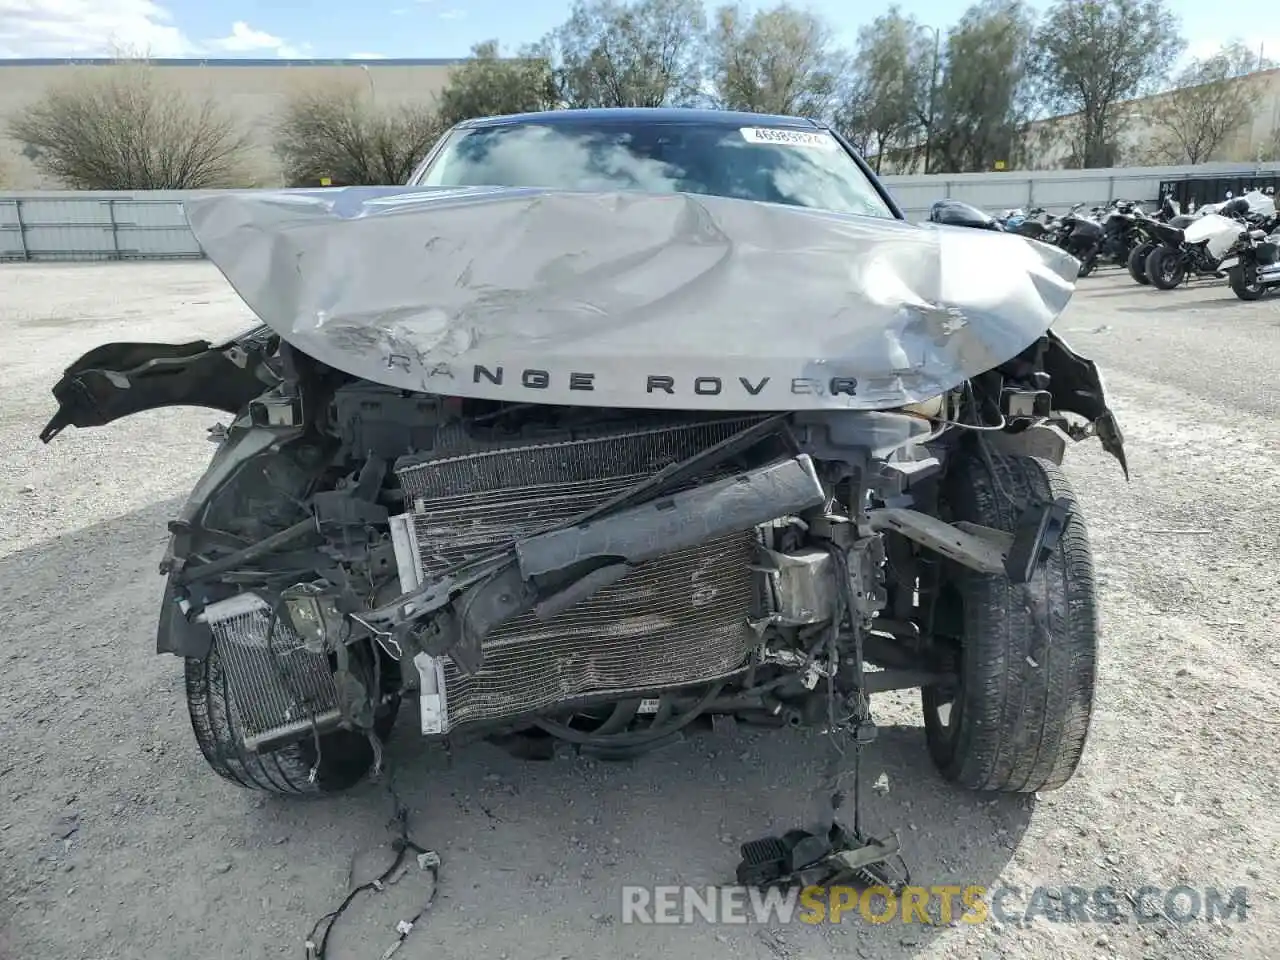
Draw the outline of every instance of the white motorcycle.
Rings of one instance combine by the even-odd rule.
[[[1248,238],[1249,230],[1243,219],[1252,212],[1248,201],[1244,197],[1231,200],[1222,205],[1220,213],[1206,213],[1181,229],[1166,224],[1152,223],[1149,228],[1159,242],[1146,258],[1145,271],[1154,287],[1161,290],[1174,289],[1189,278],[1219,277],[1223,275],[1223,260]]]

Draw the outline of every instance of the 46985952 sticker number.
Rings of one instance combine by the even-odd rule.
[[[824,149],[834,149],[839,146],[827,132],[791,129],[763,128],[740,128],[741,135],[750,143],[790,146]]]

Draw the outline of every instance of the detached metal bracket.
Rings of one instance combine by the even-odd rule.
[[[918,511],[904,508],[881,508],[869,511],[868,519],[873,529],[880,531],[893,531],[962,565],[981,573],[992,575],[1006,573],[1006,554],[1013,546],[1013,536],[1002,531],[966,522],[952,524]]]
[[[952,524],[920,512],[903,508],[885,508],[869,511],[869,520],[873,528],[880,531],[891,530],[970,569],[989,575],[1003,574],[1015,585],[1029,582],[1061,537],[1070,514],[1067,501],[1061,498],[1052,502],[1032,504],[1023,511],[1015,534],[965,521]]]

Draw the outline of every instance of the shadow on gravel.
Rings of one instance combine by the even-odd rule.
[[[547,761],[521,761],[485,742],[452,751],[417,739],[417,705],[408,703],[387,752],[387,774],[347,795],[310,802],[267,797],[235,788],[208,771],[194,744],[182,700],[179,663],[151,652],[161,582],[155,571],[177,498],[0,558],[0,595],[17,710],[0,710],[0,727],[11,746],[4,784],[15,829],[0,834],[5,888],[21,894],[13,903],[13,949],[61,958],[138,943],[143,955],[207,955],[210,944],[223,944],[234,956],[297,957],[310,925],[341,902],[353,871],[387,853],[393,790],[410,812],[410,836],[443,857],[439,897],[395,958],[466,955],[531,960],[697,956],[699,960],[914,956],[941,928],[892,921],[869,925],[853,909],[840,924],[654,926],[622,923],[623,885],[731,884],[741,842],[809,824],[829,747],[818,733],[748,727],[699,733],[633,761],[607,764],[566,751]],[[920,726],[884,726],[863,761],[865,826],[873,835],[898,830],[915,884],[990,885],[1007,864],[1032,815],[1031,797],[970,794],[943,783],[931,767]],[[395,939],[395,923],[416,914],[430,883],[415,872],[380,894],[363,894],[337,925],[329,960],[380,957]],[[45,881],[74,866],[77,888],[114,891],[108,908],[43,894]],[[77,828],[67,841],[51,842],[49,823],[74,815]],[[887,720],[909,716],[896,700],[881,712]]]

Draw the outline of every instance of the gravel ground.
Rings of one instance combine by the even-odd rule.
[[[444,857],[440,898],[396,956],[504,958],[878,958],[1256,958],[1276,956],[1280,765],[1276,760],[1280,657],[1274,644],[1280,551],[1280,394],[1273,368],[1280,353],[1280,300],[1240,304],[1221,283],[1161,294],[1108,274],[1088,279],[1058,329],[1102,365],[1126,432],[1134,478],[1128,485],[1094,442],[1071,451],[1068,466],[1090,515],[1106,631],[1097,708],[1086,762],[1071,785],[1040,798],[973,796],[944,786],[929,767],[915,702],[902,694],[876,698],[882,736],[867,752],[868,781],[885,774],[888,790],[867,791],[870,827],[899,829],[917,882],[1038,886],[1248,886],[1251,908],[1246,922],[937,925],[637,926],[618,923],[622,883],[716,883],[732,877],[738,841],[802,823],[824,746],[817,735],[744,732],[700,735],[631,764],[600,764],[576,757],[524,764],[484,744],[450,756],[417,742],[408,716],[389,752],[397,790],[412,811],[412,834]],[[392,807],[384,785],[320,803],[283,802],[238,790],[211,775],[194,746],[182,700],[179,661],[151,653],[165,526],[209,457],[207,411],[151,412],[97,431],[69,431],[47,448],[35,436],[53,409],[48,390],[64,366],[88,348],[109,340],[181,340],[235,332],[248,313],[206,263],[114,265],[28,265],[0,268],[4,374],[0,390],[0,684],[0,958],[301,957],[305,931],[343,896],[350,872],[378,859]],[[394,939],[394,922],[425,896],[425,874],[358,903],[338,927],[332,956],[375,960]]]

